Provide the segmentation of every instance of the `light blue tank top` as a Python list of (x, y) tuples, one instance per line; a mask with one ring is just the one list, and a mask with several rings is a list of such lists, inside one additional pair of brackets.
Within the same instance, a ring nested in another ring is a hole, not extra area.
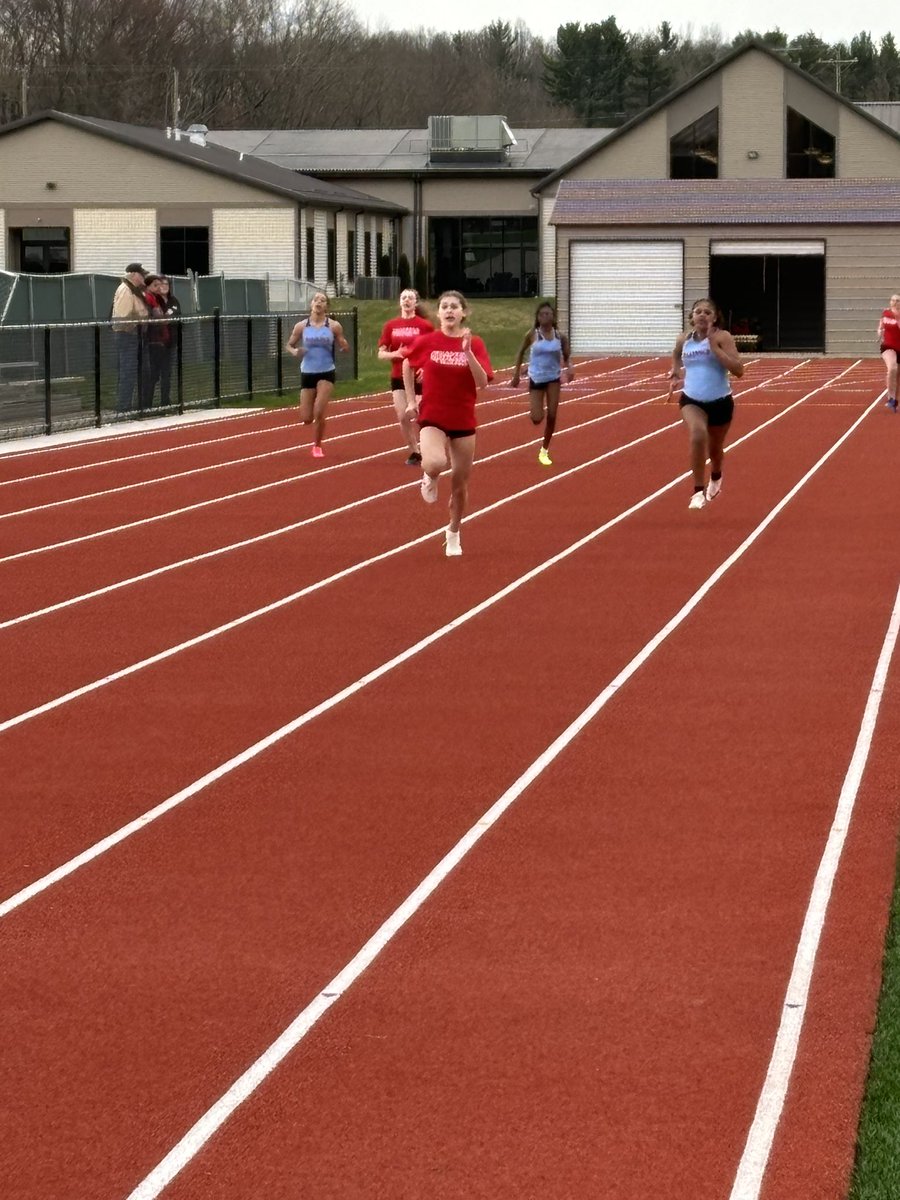
[(324, 326), (305, 325), (302, 332), (302, 340), (305, 352), (300, 361), (300, 371), (305, 374), (317, 374), (330, 372), (335, 369), (334, 348), (334, 334), (327, 320)]
[(731, 392), (726, 368), (720, 363), (711, 350), (708, 337), (698, 341), (689, 336), (682, 348), (682, 360), (685, 370), (683, 393), (695, 401), (706, 402), (729, 396)]
[(542, 384), (560, 379), (561, 371), (562, 343), (558, 332), (554, 329), (554, 336), (548, 340), (538, 332), (531, 346), (528, 371), (529, 380), (535, 384)]

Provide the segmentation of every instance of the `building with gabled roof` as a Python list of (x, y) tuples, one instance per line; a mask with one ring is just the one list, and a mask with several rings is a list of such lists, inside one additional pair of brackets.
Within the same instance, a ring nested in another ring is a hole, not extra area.
[(375, 274), (378, 256), (392, 248), (405, 207), (388, 199), (374, 197), (332, 181), (319, 179), (210, 142), (201, 126), (187, 132), (149, 128), (50, 111), (0, 127), (0, 269), (34, 271), (121, 272), (130, 260), (178, 276), (186, 271), (309, 279), (321, 286), (347, 276), (346, 252), (349, 229), (366, 256), (366, 273)]
[(856, 355), (877, 352), (874, 335), (878, 317), (900, 280), (900, 135), (864, 108), (851, 103), (762, 43), (752, 42), (736, 48), (686, 84), (549, 174), (536, 189), (545, 223), (556, 232), (545, 240), (543, 290), (555, 295), (576, 351), (628, 350), (660, 352), (671, 348), (694, 298), (711, 295), (723, 309), (727, 322), (759, 349)]

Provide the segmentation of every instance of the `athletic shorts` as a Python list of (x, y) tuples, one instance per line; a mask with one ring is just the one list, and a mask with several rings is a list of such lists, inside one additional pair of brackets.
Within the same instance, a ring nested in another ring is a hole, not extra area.
[[(405, 392), (405, 386), (402, 379), (391, 379), (391, 388), (393, 392)], [(415, 380), (414, 390), (416, 395), (422, 395), (422, 383), (419, 379)]]
[(557, 376), (548, 380), (538, 381), (534, 380), (529, 377), (528, 383), (529, 385), (529, 390), (536, 391), (543, 391), (552, 383), (561, 383), (561, 376)]
[(881, 344), (879, 353), (882, 354), (886, 351), (890, 350), (894, 352), (900, 362), (900, 351), (895, 347)]
[(476, 429), (456, 430), (452, 430), (446, 429), (434, 422), (424, 420), (419, 423), (420, 429), (429, 427), (436, 428), (451, 440), (472, 436), (476, 433)]
[(317, 373), (305, 373), (301, 372), (300, 379), (300, 385), (302, 391), (308, 389), (314, 390), (320, 381), (324, 381), (334, 384), (336, 375), (336, 370)]
[(708, 426), (715, 427), (729, 424), (732, 420), (734, 409), (734, 401), (731, 395), (723, 397), (710, 401), (703, 401), (695, 400), (683, 393), (678, 404), (682, 408), (689, 404), (699, 408), (706, 413)]

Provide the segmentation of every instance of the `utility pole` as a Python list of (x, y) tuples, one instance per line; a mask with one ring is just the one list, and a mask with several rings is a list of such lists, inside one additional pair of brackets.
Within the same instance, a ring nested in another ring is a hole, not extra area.
[(180, 106), (179, 83), (179, 73), (177, 68), (173, 68), (172, 93), (172, 124), (175, 129), (180, 128)]
[(21, 78), (21, 117), (24, 118), (28, 115), (27, 111), (28, 101), (28, 76), (27, 69), (23, 68)]
[(848, 66), (857, 63), (858, 59), (854, 58), (841, 59), (841, 57), (827, 60), (818, 60), (816, 65), (829, 65), (834, 67), (835, 75), (835, 90), (839, 95), (841, 91), (841, 67)]

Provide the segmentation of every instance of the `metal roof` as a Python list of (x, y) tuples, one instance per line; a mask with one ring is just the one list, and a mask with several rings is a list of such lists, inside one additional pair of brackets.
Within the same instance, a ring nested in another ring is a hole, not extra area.
[(900, 131), (900, 102), (857, 102), (856, 106), (871, 116), (876, 118), (895, 131)]
[(561, 180), (550, 223), (559, 226), (733, 224), (759, 223), (764, 225), (881, 223), (900, 224), (900, 181), (880, 179), (832, 180), (662, 180)]
[(286, 130), (212, 130), (206, 135), (209, 142), (252, 155), (283, 168), (320, 174), (334, 172), (361, 174), (369, 172), (382, 174), (431, 171), (441, 173), (463, 171), (522, 172), (541, 176), (575, 155), (601, 142), (612, 131), (607, 129), (564, 128), (540, 128), (512, 129), (517, 141), (502, 164), (487, 166), (483, 164), (430, 164), (428, 149), (428, 130), (423, 128), (400, 129)]
[(178, 138), (167, 130), (63, 113), (51, 110), (0, 127), (0, 137), (45, 121), (52, 121), (112, 139), (128, 146), (171, 158), (201, 169), (304, 203), (335, 209), (345, 208), (391, 214), (405, 214), (408, 210), (403, 206), (340, 185), (297, 173), (250, 154), (212, 143), (207, 137), (207, 145), (196, 144), (184, 133)]

